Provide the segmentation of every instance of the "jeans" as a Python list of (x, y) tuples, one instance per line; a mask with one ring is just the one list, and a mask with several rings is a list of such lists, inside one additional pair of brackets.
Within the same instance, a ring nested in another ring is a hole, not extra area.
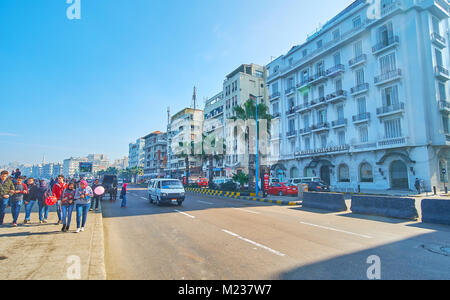
[(13, 224), (16, 224), (20, 213), (21, 208), (23, 204), (23, 200), (17, 201), (16, 202), (15, 200), (10, 202), (11, 206), (11, 212), (13, 220)]
[(127, 203), (126, 195), (127, 194), (123, 195), (123, 201), (122, 199), (121, 207), (126, 207)]
[(67, 205), (69, 206), (63, 205), (61, 207), (62, 219), (63, 225), (65, 225), (68, 227), (70, 227), (71, 222), (72, 214), (74, 207), (73, 203), (72, 205)]
[(3, 223), (4, 218), (5, 214), (5, 211), (9, 201), (9, 197), (8, 199), (0, 199), (0, 225), (4, 224)]
[(91, 204), (90, 203), (88, 204), (78, 204), (76, 205), (77, 221), (77, 228), (85, 227), (87, 216)]
[(28, 204), (25, 204), (25, 219), (26, 221), (30, 221), (31, 216), (31, 212), (34, 205), (36, 201), (32, 200), (33, 201), (29, 201)]
[(40, 202), (38, 203), (39, 209), (39, 220), (42, 221), (46, 220), (48, 219), (49, 207), (44, 202)]
[(55, 204), (57, 212), (58, 217), (58, 221), (61, 221), (62, 220), (61, 211), (61, 200), (58, 200), (56, 204)]
[(99, 196), (95, 196), (93, 199), (95, 204), (95, 209), (98, 209), (99, 205), (100, 198)]

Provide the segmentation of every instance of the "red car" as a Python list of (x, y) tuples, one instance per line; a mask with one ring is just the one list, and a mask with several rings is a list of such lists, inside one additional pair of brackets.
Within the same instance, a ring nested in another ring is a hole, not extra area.
[(298, 190), (297, 186), (291, 185), (289, 185), (285, 183), (275, 183), (270, 186), (268, 193), (270, 195), (289, 196), (297, 196), (298, 194)]
[(197, 182), (199, 187), (201, 188), (206, 187), (208, 187), (209, 183), (207, 178), (199, 178)]

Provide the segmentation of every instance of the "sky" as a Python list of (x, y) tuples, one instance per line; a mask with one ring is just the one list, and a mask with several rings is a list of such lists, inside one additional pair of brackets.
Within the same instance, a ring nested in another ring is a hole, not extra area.
[(303, 43), (307, 36), (350, 4), (352, 0), (87, 0), (81, 0), (81, 19), (68, 19), (66, 12), (71, 5), (65, 0), (0, 0), (0, 110), (1, 114), (0, 137), (0, 165), (15, 161), (32, 164), (41, 162), (44, 155), (47, 162), (59, 162), (72, 156), (85, 156), (92, 153), (104, 153), (112, 160), (128, 155), (128, 144), (156, 130), (165, 131), (167, 126), (167, 107), (173, 114), (191, 105), (193, 87), (197, 86), (199, 106), (203, 107), (205, 98), (212, 97), (221, 91), (224, 77), (243, 63), (267, 64), (273, 59), (287, 52), (292, 46)]

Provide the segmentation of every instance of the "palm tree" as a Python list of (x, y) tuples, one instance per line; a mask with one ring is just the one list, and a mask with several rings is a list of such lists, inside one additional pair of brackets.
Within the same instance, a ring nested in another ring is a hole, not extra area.
[[(242, 107), (240, 106), (234, 107), (234, 116), (230, 118), (235, 121), (240, 120), (247, 121), (256, 119), (256, 108), (255, 101), (251, 98), (246, 101)], [(248, 171), (249, 169), (249, 187), (254, 189), (254, 169), (256, 158), (256, 154), (250, 154), (250, 141), (249, 130), (250, 129), (246, 128), (245, 137), (246, 146), (249, 154)], [(258, 117), (257, 136), (259, 133), (259, 120), (267, 120), (267, 133), (270, 134), (270, 126), (272, 117), (269, 113), (269, 109), (263, 102), (258, 105)], [(255, 181), (258, 182), (258, 180)]]

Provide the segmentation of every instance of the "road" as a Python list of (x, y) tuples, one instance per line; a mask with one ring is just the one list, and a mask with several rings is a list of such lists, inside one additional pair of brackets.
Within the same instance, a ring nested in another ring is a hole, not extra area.
[(121, 209), (119, 201), (115, 203), (103, 202), (106, 271), (108, 279), (247, 280), (294, 279), (368, 279), (368, 269), (375, 265), (368, 258), (377, 255), (381, 263), (376, 270), (380, 270), (381, 279), (450, 279), (450, 227), (344, 213), (330, 213), (298, 207), (288, 207), (240, 200), (217, 198), (189, 194), (182, 207), (172, 206), (158, 207), (149, 203), (145, 189), (130, 188), (128, 196), (128, 208)]

